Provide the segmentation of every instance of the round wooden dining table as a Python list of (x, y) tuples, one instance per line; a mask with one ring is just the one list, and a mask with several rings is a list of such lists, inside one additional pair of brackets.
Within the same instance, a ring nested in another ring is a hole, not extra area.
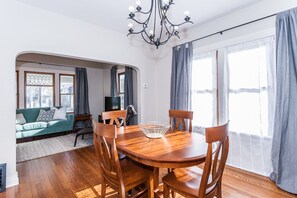
[(196, 133), (183, 131), (173, 131), (170, 129), (162, 138), (154, 139), (147, 138), (136, 124), (132, 126), (121, 127), (117, 129), (117, 137), (116, 142), (117, 148), (130, 158), (140, 163), (150, 166), (154, 167), (154, 186), (156, 190), (159, 185), (159, 168), (176, 168), (187, 167), (197, 165), (202, 163), (205, 161), (207, 150), (207, 144), (204, 136)]
[(116, 142), (117, 148), (121, 150), (125, 154), (132, 159), (140, 163), (150, 166), (162, 168), (175, 168), (193, 166), (204, 162), (205, 160), (207, 149), (207, 144), (204, 136), (197, 133), (192, 132), (180, 131), (173, 131), (169, 130), (164, 137), (156, 139), (150, 139), (145, 136), (137, 125), (133, 125), (131, 126), (121, 127), (117, 129), (117, 137)]

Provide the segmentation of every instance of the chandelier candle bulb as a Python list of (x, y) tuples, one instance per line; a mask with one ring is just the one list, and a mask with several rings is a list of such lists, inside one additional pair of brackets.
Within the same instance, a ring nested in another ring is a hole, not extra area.
[(154, 34), (153, 30), (150, 30), (149, 33), (150, 35), (154, 35)]
[(140, 6), (141, 5), (141, 1), (139, 0), (137, 0), (136, 3), (137, 6)]
[(169, 4), (169, 0), (163, 0), (163, 3), (167, 5)]
[(184, 12), (184, 14), (187, 18), (190, 14), (190, 13), (188, 10)]
[(134, 12), (134, 7), (133, 6), (129, 6), (129, 10), (131, 13)]
[(131, 23), (129, 23), (128, 26), (129, 28), (133, 28), (133, 24)]

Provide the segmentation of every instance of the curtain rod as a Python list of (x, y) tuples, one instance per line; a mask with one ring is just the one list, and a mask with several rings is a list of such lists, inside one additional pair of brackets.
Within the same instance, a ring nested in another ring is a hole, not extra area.
[(233, 27), (222, 30), (208, 35), (192, 40), (181, 44), (174, 46), (177, 47), (187, 43), (192, 42), (198, 41), (203, 39), (219, 34), (221, 34), (222, 36), (223, 32), (225, 32), (241, 27), (252, 23), (266, 19), (277, 15), (277, 13), (275, 14), (269, 15), (258, 19), (247, 22)]

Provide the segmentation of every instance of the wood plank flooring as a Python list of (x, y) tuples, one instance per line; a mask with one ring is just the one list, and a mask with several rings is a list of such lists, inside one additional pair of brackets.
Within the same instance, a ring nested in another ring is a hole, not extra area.
[[(50, 197), (67, 198), (77, 197), (75, 198), (96, 197), (100, 197), (100, 175), (98, 171), (98, 165), (93, 147), (88, 147), (79, 149), (21, 163), (17, 165), (20, 181), (20, 185), (6, 189), (6, 192), (0, 193), (0, 198), (27, 198), (34, 197), (46, 198)], [(227, 167), (224, 173), (223, 182), (223, 198), (247, 198), (251, 197), (256, 198), (296, 198), (297, 196), (283, 191), (276, 187), (268, 178), (233, 168)], [(109, 188), (108, 197), (116, 197), (114, 192)], [(167, 170), (162, 168), (161, 172), (161, 176), (166, 174)]]

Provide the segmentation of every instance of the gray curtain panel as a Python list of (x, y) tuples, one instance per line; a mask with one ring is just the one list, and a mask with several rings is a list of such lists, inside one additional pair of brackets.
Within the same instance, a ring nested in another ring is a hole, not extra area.
[(125, 71), (124, 88), (124, 108), (126, 109), (128, 105), (133, 105), (133, 69), (130, 67), (125, 67)]
[(111, 69), (111, 88), (110, 92), (112, 97), (114, 97), (118, 96), (117, 80), (117, 72), (118, 66), (113, 66)]
[(75, 102), (75, 115), (84, 114), (90, 114), (89, 105), (88, 85), (87, 72), (86, 68), (75, 68), (76, 82)]
[(275, 119), (272, 149), (272, 159), (273, 171), (270, 177), (280, 188), (291, 193), (297, 194), (297, 112), (296, 114), (297, 108), (297, 8), (278, 14), (276, 18), (276, 77), (277, 81)]
[(172, 109), (181, 110), (190, 110), (191, 108), (191, 83), (193, 54), (193, 48), (192, 43), (189, 43), (176, 47), (173, 48), (172, 62), (171, 81), (170, 105), (171, 110)]

